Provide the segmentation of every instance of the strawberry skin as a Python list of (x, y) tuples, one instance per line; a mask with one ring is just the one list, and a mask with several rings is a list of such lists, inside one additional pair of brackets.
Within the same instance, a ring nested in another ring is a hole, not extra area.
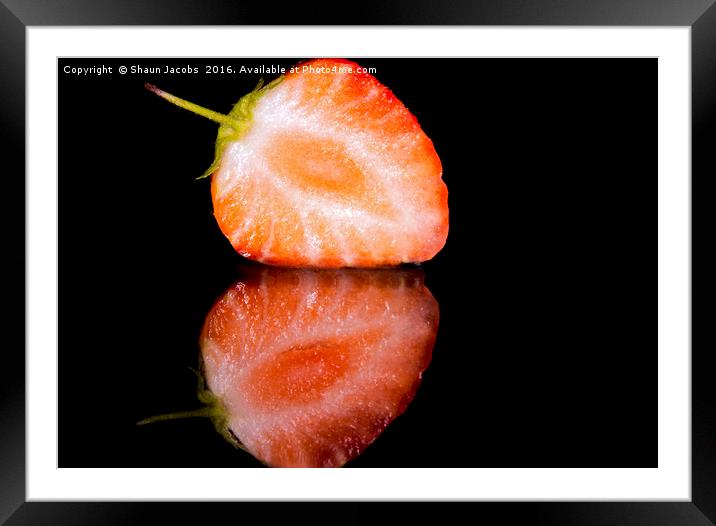
[(410, 402), (430, 361), (437, 330), (439, 313), (437, 303), (424, 285), (420, 271), (285, 269), (262, 267), (233, 286), (217, 301), (207, 317), (200, 340), (204, 372), (208, 387), (224, 408), (227, 426), (249, 452), (270, 467), (339, 467), (360, 454)]
[(442, 166), (435, 149), (416, 119), (388, 88), (354, 62), (336, 59), (317, 59), (294, 66), (289, 73), (243, 96), (228, 115), (209, 110), (146, 84), (150, 91), (181, 107), (219, 123), (215, 160), (202, 177), (212, 175), (211, 191), (217, 224), (238, 253), (250, 259), (278, 266), (335, 268), (344, 267), (381, 267), (429, 260), (444, 247), (448, 232), (448, 191), (442, 179)]

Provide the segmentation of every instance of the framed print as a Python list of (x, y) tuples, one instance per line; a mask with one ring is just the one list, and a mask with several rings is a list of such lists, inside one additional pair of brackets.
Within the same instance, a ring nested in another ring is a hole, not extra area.
[[(19, 233), (8, 258), (25, 277), (25, 311), (10, 309), (9, 327), (26, 323), (25, 345), (13, 346), (3, 393), (3, 518), (9, 524), (41, 524), (64, 516), (76, 524), (154, 519), (178, 512), (169, 502), (346, 501), (345, 521), (368, 517), (376, 501), (456, 501), (477, 504), (476, 513), (517, 513), (536, 524), (710, 524), (714, 519), (714, 427), (705, 311), (691, 303), (708, 292), (707, 251), (700, 257), (702, 287), (692, 288), (692, 217), (708, 217), (709, 176), (714, 171), (712, 83), (716, 80), (715, 10), (708, 1), (666, 4), (657, 10), (636, 1), (595, 7), (582, 2), (515, 9), (504, 3), (441, 10), (429, 4), (356, 11), (349, 27), (325, 13), (311, 20), (293, 7), (265, 19), (262, 9), (218, 1), (208, 10), (193, 2), (141, 8), (78, 2), (71, 11), (33, 2), (5, 2), (0, 11), (6, 82), (1, 85), (9, 172), (27, 176), (6, 178), (6, 200), (22, 204), (7, 220), (25, 216), (24, 251)], [(657, 342), (653, 338), (647, 228), (655, 178), (658, 204)]]

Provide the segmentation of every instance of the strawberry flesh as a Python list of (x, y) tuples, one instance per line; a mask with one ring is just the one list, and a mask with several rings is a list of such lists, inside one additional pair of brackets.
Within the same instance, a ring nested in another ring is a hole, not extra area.
[(263, 93), (252, 108), (250, 122), (240, 138), (227, 144), (212, 179), (212, 194), (215, 216), (221, 229), (238, 252), (248, 258), (272, 265), (325, 267), (379, 267), (430, 260), (445, 245), (448, 229), (447, 189), (442, 179), (442, 165), (432, 143), (408, 109), (378, 79), (367, 73), (354, 73), (359, 65), (345, 60), (317, 59), (304, 64), (320, 72), (321, 68), (350, 67), (354, 72), (317, 73), (304, 72), (301, 66)]
[(422, 273), (417, 270), (316, 270), (261, 267), (252, 269), (217, 301), (206, 318), (200, 341), (206, 383), (225, 409), (229, 429), (254, 456), (267, 465), (279, 467), (339, 467), (358, 455), (381, 434), (388, 424), (405, 410), (418, 388), (423, 372), (429, 364), (437, 330), (439, 313), (437, 303), (423, 283)]

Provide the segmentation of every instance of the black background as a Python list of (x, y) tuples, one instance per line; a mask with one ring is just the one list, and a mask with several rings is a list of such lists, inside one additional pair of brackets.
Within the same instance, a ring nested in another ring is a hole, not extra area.
[[(653, 326), (653, 258), (647, 271), (647, 202), (653, 214), (657, 169), (657, 59), (478, 59), (472, 60), (358, 59), (360, 65), (377, 67), (377, 75), (418, 118), (440, 155), (450, 195), (450, 232), (446, 248), (424, 267), (428, 286), (440, 304), (441, 323), (432, 363), (412, 404), (351, 466), (542, 467), (655, 467), (657, 463), (657, 349)], [(142, 88), (147, 81), (199, 104), (224, 112), (257, 82), (258, 75), (117, 75), (78, 77), (61, 73), (63, 65), (123, 65), (283, 64), (288, 67), (299, 60), (75, 60), (59, 60), (59, 459), (61, 467), (259, 466), (254, 459), (224, 442), (207, 421), (189, 420), (136, 428), (135, 421), (150, 415), (195, 407), (195, 378), (187, 367), (196, 365), (198, 331), (213, 300), (236, 279), (241, 260), (221, 234), (212, 216), (208, 180), (194, 180), (211, 163), (216, 125), (166, 103)]]

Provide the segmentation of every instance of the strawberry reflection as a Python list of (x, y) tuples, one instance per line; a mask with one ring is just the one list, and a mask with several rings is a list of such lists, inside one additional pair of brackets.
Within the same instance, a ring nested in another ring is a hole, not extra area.
[(207, 391), (203, 395), (215, 402), (215, 421), (219, 430), (266, 465), (278, 467), (340, 467), (361, 453), (409, 404), (430, 361), (438, 325), (438, 304), (424, 284), (420, 270), (321, 270), (248, 267), (242, 278), (218, 299), (207, 316), (200, 340)]

